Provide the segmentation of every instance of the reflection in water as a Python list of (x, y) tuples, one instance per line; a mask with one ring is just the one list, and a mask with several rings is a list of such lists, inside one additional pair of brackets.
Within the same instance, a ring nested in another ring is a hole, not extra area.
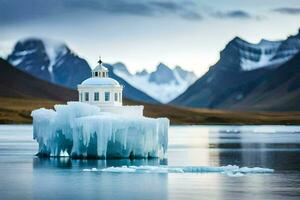
[(88, 159), (89, 160), (72, 159), (68, 157), (54, 158), (44, 158), (34, 157), (33, 160), (33, 168), (36, 169), (49, 168), (74, 169), (81, 170), (87, 168), (105, 168), (113, 166), (117, 167), (126, 166), (134, 166), (149, 165), (154, 166), (163, 165), (167, 165), (167, 159), (114, 159), (110, 159), (106, 160), (102, 159), (98, 160)]
[(147, 174), (129, 174), (89, 173), (83, 172), (83, 169), (96, 167), (97, 168), (101, 168), (113, 166), (134, 165), (154, 165), (167, 164), (165, 160), (151, 159), (141, 159), (131, 160), (127, 159), (117, 160), (73, 160), (69, 158), (53, 158), (43, 159), (36, 157), (33, 160), (33, 176), (32, 180), (34, 199), (168, 199), (168, 192), (167, 188), (168, 182), (167, 175), (157, 174), (153, 174), (150, 176)]
[(210, 151), (210, 158), (215, 160), (218, 156), (219, 165), (224, 165), (233, 164), (241, 166), (246, 166), (250, 167), (257, 166), (276, 169), (292, 169), (296, 170), (300, 169), (299, 154), (300, 146), (300, 142), (299, 138), (295, 138), (295, 134), (287, 131), (283, 133), (282, 132), (268, 129), (268, 132), (260, 132), (253, 130), (248, 130), (244, 127), (233, 126), (232, 128), (228, 127), (225, 129), (217, 129), (213, 128), (209, 130), (209, 145), (211, 149), (215, 149), (217, 151)]

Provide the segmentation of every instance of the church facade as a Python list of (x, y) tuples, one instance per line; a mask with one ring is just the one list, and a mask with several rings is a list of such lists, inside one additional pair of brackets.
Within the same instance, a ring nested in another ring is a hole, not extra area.
[(99, 106), (101, 110), (105, 112), (120, 113), (128, 112), (135, 115), (143, 115), (143, 106), (123, 106), (123, 86), (119, 84), (119, 82), (113, 79), (108, 76), (108, 69), (102, 65), (102, 62), (100, 58), (97, 65), (92, 71), (92, 77), (85, 80), (80, 84), (78, 86), (79, 102), (87, 103), (93, 105)]

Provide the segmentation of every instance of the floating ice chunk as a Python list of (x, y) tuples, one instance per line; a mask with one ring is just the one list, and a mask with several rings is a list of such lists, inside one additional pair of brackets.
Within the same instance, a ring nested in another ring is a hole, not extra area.
[(272, 169), (267, 168), (255, 167), (251, 168), (247, 167), (241, 167), (243, 168), (239, 168), (238, 171), (238, 172), (245, 173), (272, 173), (275, 171)]
[(201, 173), (216, 172), (220, 172), (231, 171), (238, 170), (239, 168), (238, 166), (234, 165), (228, 165), (226, 166), (215, 167), (211, 167), (199, 166), (201, 167), (196, 166), (182, 167), (183, 171), (187, 173)]
[[(123, 173), (221, 173), (230, 176), (234, 177), (238, 177), (242, 176), (246, 174), (269, 173), (273, 173), (274, 171), (273, 169), (256, 167), (251, 168), (249, 167), (241, 167), (234, 165), (230, 165), (218, 167), (193, 166), (193, 167), (189, 166), (185, 167), (177, 167), (161, 165), (162, 166), (130, 166), (114, 167), (110, 167), (97, 170), (98, 171), (102, 172)], [(87, 169), (82, 170), (87, 172)]]
[(89, 169), (83, 169), (84, 172), (95, 172), (100, 171), (96, 168), (93, 168)]
[(129, 173), (136, 172), (136, 169), (124, 166), (120, 167), (111, 167), (102, 169), (99, 171), (106, 172), (121, 173), (125, 173), (123, 172)]
[(55, 105), (55, 110), (44, 109), (44, 108), (32, 111), (33, 123), (33, 137), (39, 144), (39, 151), (38, 155), (49, 156), (64, 156), (69, 155), (73, 157), (85, 158), (88, 157), (100, 158), (115, 157), (119, 158), (138, 157), (157, 157), (164, 158), (167, 150), (169, 121), (167, 118), (149, 118), (141, 116), (130, 116), (125, 113), (121, 114), (117, 114), (102, 112), (99, 107), (79, 102), (68, 102), (68, 105)]

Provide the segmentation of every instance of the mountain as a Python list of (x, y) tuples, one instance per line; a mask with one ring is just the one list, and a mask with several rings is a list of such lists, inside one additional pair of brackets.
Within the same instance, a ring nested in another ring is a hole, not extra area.
[(159, 104), (159, 102), (145, 93), (140, 90), (139, 90), (134, 87), (124, 79), (119, 76), (115, 73), (114, 68), (112, 65), (105, 63), (103, 65), (108, 68), (109, 72), (109, 77), (110, 77), (116, 80), (122, 85), (123, 85), (123, 96), (129, 99), (138, 101), (147, 102), (145, 103)]
[(193, 107), (225, 109), (246, 110), (271, 110), (275, 111), (290, 110), (300, 110), (300, 91), (299, 87), (300, 75), (300, 31), (297, 35), (288, 37), (286, 40), (273, 42), (264, 40), (257, 44), (251, 44), (245, 41), (240, 38), (236, 38), (229, 42), (220, 55), (220, 59), (214, 66), (210, 67), (209, 71), (192, 85), (181, 95), (171, 102), (171, 104)]
[(17, 42), (11, 54), (7, 58), (8, 62), (17, 68), (43, 80), (44, 80), (61, 85), (71, 88), (76, 88), (78, 83), (82, 82), (82, 81), (91, 76), (90, 68), (87, 62), (83, 59), (79, 57), (73, 52), (63, 43), (47, 39), (29, 38)]
[[(79, 84), (84, 80), (91, 76), (91, 69), (86, 61), (78, 56), (67, 47), (64, 43), (55, 41), (54, 40), (33, 38), (29, 38), (17, 42), (12, 52), (7, 58), (8, 62), (17, 68), (40, 79), (53, 83), (67, 87), (72, 89), (76, 89), (78, 84)], [(160, 103), (148, 95), (132, 86), (120, 77), (114, 75), (111, 69), (110, 75), (116, 78), (120, 83), (124, 85), (124, 97), (134, 100), (143, 101), (150, 103)]]
[(78, 95), (76, 91), (68, 89), (64, 87), (52, 84), (46, 81), (41, 80), (22, 71), (16, 68), (11, 65), (6, 61), (0, 58), (0, 91), (1, 97), (7, 97), (27, 99), (37, 98), (40, 99), (45, 99), (59, 101), (63, 101), (74, 100), (78, 99)]
[(179, 83), (175, 76), (173, 72), (169, 67), (162, 63), (160, 63), (157, 67), (155, 72), (150, 73), (148, 81), (151, 83), (156, 83), (154, 84), (161, 85), (168, 84), (173, 82), (176, 85), (180, 84)]
[(127, 67), (122, 63), (117, 63), (113, 65), (113, 72), (134, 87), (144, 92), (153, 98), (159, 101), (159, 102), (166, 103), (170, 101), (179, 95), (186, 90), (186, 88), (190, 85), (196, 80), (196, 76), (193, 72), (187, 71), (178, 66), (173, 70), (161, 62), (157, 67), (155, 71), (149, 73), (145, 70), (132, 74), (128, 71)]

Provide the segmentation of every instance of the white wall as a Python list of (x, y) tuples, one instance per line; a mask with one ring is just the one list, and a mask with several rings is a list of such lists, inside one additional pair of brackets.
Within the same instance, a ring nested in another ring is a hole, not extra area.
[[(78, 86), (79, 98), (79, 102), (80, 100), (80, 92), (82, 95), (82, 102), (88, 103), (93, 105), (97, 105), (101, 107), (106, 106), (122, 106), (122, 93), (123, 87), (121, 86), (101, 86), (101, 87), (94, 85), (96, 86)], [(105, 101), (105, 92), (110, 92), (110, 96), (109, 101)], [(95, 101), (94, 98), (94, 93), (97, 92), (99, 93), (99, 101)], [(85, 92), (88, 92), (89, 94), (89, 101), (85, 101)], [(115, 101), (115, 93), (118, 93), (118, 101)], [(121, 93), (121, 99), (119, 99), (119, 93)]]

